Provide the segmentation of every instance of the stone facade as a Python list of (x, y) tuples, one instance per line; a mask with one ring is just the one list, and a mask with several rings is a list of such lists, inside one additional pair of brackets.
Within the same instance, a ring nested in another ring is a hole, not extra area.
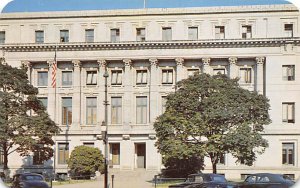
[[(299, 178), (300, 125), (297, 117), (300, 117), (300, 104), (299, 31), (299, 11), (292, 5), (263, 5), (257, 6), (212, 7), (199, 8), (122, 10), (65, 12), (15, 13), (0, 14), (0, 47), (6, 62), (14, 66), (27, 65), (30, 82), (39, 88), (39, 96), (46, 104), (50, 115), (63, 131), (54, 137), (55, 143), (56, 157), (42, 165), (34, 165), (33, 157), (20, 158), (16, 152), (11, 155), (9, 166), (12, 170), (23, 169), (52, 168), (55, 162), (55, 173), (67, 173), (67, 166), (63, 160), (77, 145), (92, 145), (104, 151), (101, 131), (106, 129), (101, 125), (104, 120), (104, 100), (105, 80), (103, 76), (106, 69), (109, 73), (108, 82), (108, 118), (109, 164), (111, 168), (118, 168), (122, 170), (133, 170), (137, 168), (159, 171), (162, 167), (161, 158), (154, 145), (156, 139), (153, 124), (157, 116), (164, 112), (164, 97), (176, 90), (176, 82), (187, 77), (194, 72), (213, 74), (220, 72), (232, 78), (240, 77), (240, 86), (267, 96), (270, 100), (271, 107), (270, 112), (272, 123), (265, 127), (264, 137), (269, 140), (269, 147), (263, 155), (259, 155), (254, 165), (250, 167), (236, 164), (234, 159), (226, 153), (224, 161), (218, 165), (219, 172), (230, 178), (239, 178), (247, 174), (257, 172), (270, 172), (288, 174)], [(52, 87), (53, 64), (57, 61), (56, 80), (56, 88)], [(211, 163), (206, 159), (206, 171), (211, 171)]]

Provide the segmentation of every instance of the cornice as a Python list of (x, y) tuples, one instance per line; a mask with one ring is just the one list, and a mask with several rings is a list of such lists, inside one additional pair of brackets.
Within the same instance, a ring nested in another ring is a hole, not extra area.
[(59, 51), (93, 51), (116, 50), (136, 50), (159, 49), (187, 49), (210, 48), (241, 48), (264, 47), (278, 47), (283, 46), (288, 44), (292, 44), (299, 47), (300, 41), (300, 37), (296, 37), (292, 38), (277, 38), (255, 39), (230, 39), (216, 40), (212, 39), (208, 40), (183, 41), (183, 40), (165, 42), (165, 41), (126, 42), (110, 43), (58, 43), (48, 43), (38, 44), (34, 43), (20, 44), (6, 44), (0, 45), (0, 49), (6, 52), (36, 52), (55, 51), (56, 48), (58, 52)]

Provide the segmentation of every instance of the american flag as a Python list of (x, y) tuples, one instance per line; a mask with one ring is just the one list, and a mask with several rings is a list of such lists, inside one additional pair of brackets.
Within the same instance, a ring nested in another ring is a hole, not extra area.
[(51, 86), (54, 88), (56, 88), (56, 72), (57, 68), (56, 53), (56, 46), (55, 48), (55, 54), (54, 61), (52, 65), (52, 75)]

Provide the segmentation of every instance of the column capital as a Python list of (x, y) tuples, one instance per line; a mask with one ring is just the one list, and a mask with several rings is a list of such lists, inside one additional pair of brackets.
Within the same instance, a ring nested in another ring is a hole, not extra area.
[(5, 60), (5, 57), (0, 57), (0, 64), (7, 64)]
[(132, 65), (132, 60), (130, 59), (123, 59), (123, 64), (124, 62), (125, 67), (131, 67)]
[(210, 57), (205, 57), (207, 58), (202, 58), (202, 61), (203, 65), (208, 66), (209, 66), (211, 59)]
[(81, 66), (81, 61), (79, 60), (72, 60), (73, 66), (76, 68), (80, 68)]
[(26, 67), (27, 68), (31, 68), (32, 67), (32, 63), (28, 61), (24, 61), (26, 60), (22, 61), (21, 62), (22, 66)]
[(229, 57), (228, 60), (230, 65), (235, 65), (237, 62), (238, 58), (236, 57)]
[(50, 69), (54, 63), (55, 65), (55, 61), (53, 60), (47, 60), (47, 63), (48, 65)]
[(263, 65), (265, 61), (265, 57), (257, 57), (255, 58), (257, 65)]
[(156, 58), (150, 58), (149, 61), (151, 66), (157, 66), (158, 64), (158, 59)]
[(98, 61), (97, 59), (98, 66), (101, 67), (106, 67), (107, 65), (107, 63), (105, 59), (99, 59)]
[(184, 58), (175, 58), (175, 59), (177, 66), (183, 66), (184, 64)]

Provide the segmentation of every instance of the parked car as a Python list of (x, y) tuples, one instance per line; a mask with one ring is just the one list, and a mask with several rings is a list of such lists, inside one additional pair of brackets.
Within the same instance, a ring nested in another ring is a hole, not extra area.
[(44, 178), (42, 175), (34, 173), (25, 173), (21, 174), (17, 174), (13, 176), (12, 186), (10, 187), (15, 188), (49, 188), (48, 184), (46, 183)]
[(234, 188), (235, 186), (235, 185), (228, 182), (223, 175), (206, 173), (201, 173), (199, 174), (193, 174), (189, 175), (185, 182), (180, 184), (170, 185), (169, 188)]
[(286, 188), (291, 187), (293, 186), (295, 182), (293, 181), (287, 176), (280, 174), (262, 173), (257, 173), (259, 174), (254, 174), (250, 175), (246, 178), (244, 182), (239, 185), (239, 188)]
[(0, 188), (8, 188), (8, 186), (6, 186), (4, 182), (3, 182), (1, 178), (0, 179)]

